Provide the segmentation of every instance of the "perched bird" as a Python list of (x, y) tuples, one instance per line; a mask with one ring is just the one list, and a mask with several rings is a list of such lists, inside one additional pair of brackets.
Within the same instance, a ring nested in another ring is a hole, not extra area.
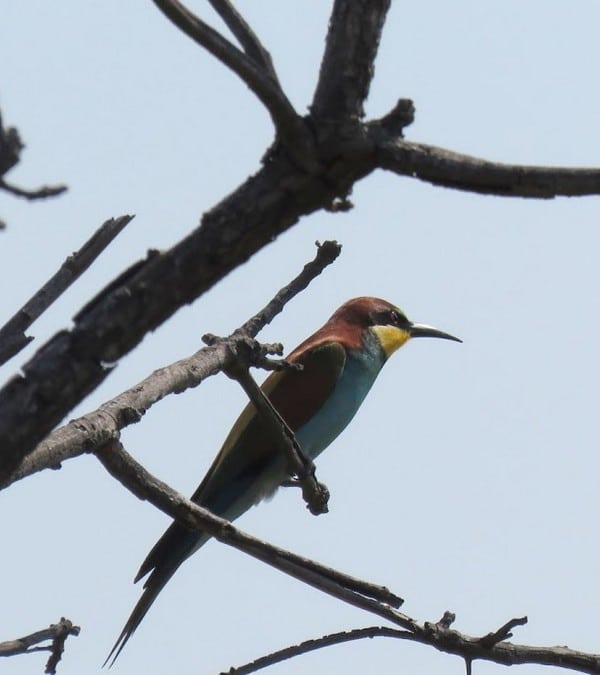
[[(340, 434), (354, 416), (389, 356), (411, 338), (426, 337), (440, 338), (461, 342), (458, 338), (426, 325), (411, 323), (400, 309), (383, 300), (371, 297), (358, 297), (343, 304), (321, 328), (297, 347), (288, 357), (289, 362), (302, 364), (302, 370), (288, 369), (274, 372), (264, 382), (261, 388), (293, 431), (304, 453), (314, 459)], [(238, 418), (208, 472), (191, 500), (231, 522), (251, 507), (272, 494), (288, 478), (287, 459), (272, 439), (270, 431), (250, 403)], [(138, 571), (135, 582), (149, 574), (140, 597), (107, 659), (115, 660), (140, 623), (159, 593), (184, 560), (206, 543), (210, 535), (173, 522), (149, 553)]]

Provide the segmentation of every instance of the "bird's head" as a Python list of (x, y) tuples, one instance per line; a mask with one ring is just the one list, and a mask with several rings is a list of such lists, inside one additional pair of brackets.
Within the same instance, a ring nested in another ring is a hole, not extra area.
[(444, 339), (462, 342), (459, 338), (425, 324), (414, 323), (408, 319), (401, 309), (382, 299), (371, 297), (359, 297), (346, 302), (335, 312), (329, 321), (341, 327), (345, 326), (346, 340), (358, 349), (362, 344), (365, 331), (368, 331), (376, 337), (386, 358), (412, 338), (427, 337)]

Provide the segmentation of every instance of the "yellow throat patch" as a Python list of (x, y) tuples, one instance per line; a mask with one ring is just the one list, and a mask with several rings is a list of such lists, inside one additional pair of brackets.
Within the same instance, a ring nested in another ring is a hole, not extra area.
[(371, 331), (375, 334), (387, 358), (407, 342), (410, 337), (410, 333), (407, 331), (392, 325), (378, 325), (371, 327)]

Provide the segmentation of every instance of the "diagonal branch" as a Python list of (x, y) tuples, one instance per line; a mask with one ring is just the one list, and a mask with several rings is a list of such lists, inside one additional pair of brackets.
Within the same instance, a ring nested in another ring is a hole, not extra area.
[(118, 218), (106, 221), (79, 250), (68, 256), (60, 268), (18, 311), (5, 325), (0, 328), (0, 365), (4, 363), (28, 344), (34, 338), (25, 335), (25, 331), (79, 278), (131, 220), (134, 216), (123, 216)]
[(362, 119), (364, 115), (363, 104), (368, 95), (381, 35), (388, 10), (390, 6), (390, 0), (336, 0), (331, 15), (323, 60), (321, 65), (319, 78), (311, 106), (311, 115), (319, 120), (338, 119)]
[[(43, 441), (4, 480), (0, 480), (0, 489), (37, 472), (50, 468), (58, 469), (63, 461), (94, 450), (117, 438), (121, 429), (140, 420), (147, 410), (167, 395), (182, 392), (188, 388), (196, 387), (205, 379), (223, 370), (232, 363), (234, 356), (225, 341), (219, 341), (215, 345), (204, 348), (187, 358), (155, 371), (141, 382), (100, 406), (97, 410), (72, 421), (52, 433)], [(342, 247), (334, 241), (327, 241), (318, 246), (316, 255), (291, 282), (282, 288), (269, 303), (235, 331), (230, 338), (231, 342), (238, 340), (246, 341), (253, 338), (283, 310), (284, 306), (336, 259)]]
[(257, 40), (229, 3), (219, 2), (216, 8), (245, 48), (249, 47), (252, 54), (260, 53), (258, 61), (246, 55), (214, 29), (203, 21), (177, 0), (153, 0), (157, 7), (183, 32), (208, 51), (242, 79), (268, 110), (279, 136), (289, 147), (308, 151), (311, 145), (310, 137), (302, 119), (296, 112), (271, 72), (272, 68), (264, 70), (265, 52), (259, 49)]
[[(187, 499), (151, 474), (128, 454), (119, 442), (115, 441), (97, 450), (95, 454), (110, 474), (138, 498), (146, 500), (171, 517), (189, 528), (208, 532), (218, 540), (243, 552), (283, 572), (336, 597), (344, 597), (346, 601), (357, 606), (380, 606), (393, 615), (404, 616), (394, 608), (402, 604), (402, 599), (384, 587), (360, 580), (268, 543), (244, 533), (225, 520)], [(409, 620), (405, 625), (412, 625)]]
[[(238, 381), (262, 418), (279, 450), (287, 458), (290, 474), (296, 477), (292, 485), (299, 485), (302, 489), (302, 494), (308, 508), (313, 515), (320, 515), (328, 512), (329, 489), (324, 485), (318, 482), (316, 478), (316, 467), (310, 458), (304, 453), (297, 440), (294, 433), (250, 375), (249, 368), (251, 361), (248, 355), (244, 357), (240, 354), (240, 350), (236, 349), (231, 364), (225, 371), (228, 376)], [(285, 364), (290, 368), (296, 364)]]
[(210, 4), (223, 20), (244, 50), (247, 56), (252, 60), (268, 75), (278, 84), (278, 78), (271, 57), (269, 53), (249, 25), (235, 8), (229, 0), (209, 0)]
[(394, 134), (388, 132), (377, 124), (369, 127), (370, 136), (376, 145), (377, 162), (380, 167), (398, 174), (417, 178), (436, 185), (477, 193), (511, 197), (550, 198), (558, 196), (600, 195), (600, 169), (532, 166), (497, 163), (431, 145), (406, 141)]

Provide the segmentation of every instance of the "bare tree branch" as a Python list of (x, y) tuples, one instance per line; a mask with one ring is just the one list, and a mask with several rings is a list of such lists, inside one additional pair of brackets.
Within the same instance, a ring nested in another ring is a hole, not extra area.
[[(117, 441), (120, 429), (139, 420), (144, 411), (168, 393), (198, 384), (206, 376), (232, 365), (226, 341), (151, 375), (137, 387), (52, 435), (27, 455), (75, 404), (103, 380), (118, 359), (138, 344), (145, 334), (202, 293), (303, 216), (321, 208), (339, 210), (350, 207), (346, 197), (355, 182), (379, 167), (439, 185), (486, 194), (546, 198), (558, 195), (600, 194), (600, 169), (549, 168), (499, 164), (428, 145), (402, 141), (402, 129), (412, 121), (412, 107), (399, 105), (390, 114), (366, 125), (361, 123), (383, 24), (390, 4), (389, 0), (335, 0), (324, 57), (309, 119), (301, 119), (279, 85), (269, 54), (228, 0), (209, 0), (243, 48), (243, 52), (175, 0), (153, 0), (177, 26), (239, 76), (266, 107), (274, 122), (280, 141), (266, 155), (263, 168), (204, 216), (201, 227), (167, 253), (153, 254), (122, 275), (78, 314), (72, 330), (61, 332), (46, 344), (0, 392), (0, 483), (6, 484), (43, 468), (58, 466), (63, 459), (93, 449), (109, 471), (136, 495), (151, 502), (187, 526), (206, 530), (221, 540), (333, 596), (399, 625), (405, 630), (366, 629), (425, 644), (463, 658), (470, 674), (472, 660), (481, 659), (507, 664), (530, 663), (559, 666), (583, 672), (600, 673), (600, 656), (562, 648), (538, 648), (504, 642), (525, 618), (516, 618), (482, 637), (471, 637), (450, 629), (455, 616), (448, 612), (436, 623), (421, 623), (395, 610), (402, 600), (384, 588), (367, 584), (256, 540), (182, 497), (148, 473), (122, 450)], [(16, 163), (22, 146), (14, 129), (3, 131), (0, 119), (0, 177)], [(28, 198), (40, 198), (59, 188), (44, 188), (36, 192), (13, 187), (0, 178), (0, 188)]]
[(363, 104), (368, 95), (374, 69), (374, 64), (385, 20), (390, 4), (390, 0), (336, 0), (331, 15), (324, 56), (321, 65), (319, 79), (310, 109), (313, 117), (320, 121), (331, 120), (361, 120), (364, 116)]
[[(322, 175), (306, 175), (282, 155), (272, 156), (260, 171), (204, 216), (201, 227), (164, 254), (154, 253), (118, 279), (76, 317), (73, 328), (56, 335), (23, 367), (23, 371), (0, 390), (0, 444), (4, 450), (0, 458), (0, 483), (4, 482), (21, 461), (81, 399), (104, 379), (115, 362), (137, 344), (145, 334), (167, 319), (175, 310), (198, 296), (281, 232), (291, 226), (300, 215), (332, 203), (338, 195), (345, 194), (356, 180), (370, 172), (378, 164), (384, 167), (385, 148), (378, 147), (382, 127), (371, 127), (367, 138), (361, 134), (336, 147), (340, 155)], [(533, 188), (534, 179), (527, 176), (545, 176), (549, 184), (555, 179), (563, 194), (600, 193), (598, 170), (570, 169), (539, 169), (530, 174), (512, 166), (510, 171), (504, 170), (505, 179), (513, 181), (520, 176), (521, 192), (498, 191), (499, 194), (542, 194), (543, 190)], [(392, 146), (410, 149), (399, 160), (408, 162), (401, 172), (412, 176), (421, 167), (433, 164), (430, 155), (417, 144), (404, 144), (396, 139)], [(457, 176), (465, 163), (474, 179), (473, 160), (464, 156), (452, 165)], [(559, 181), (570, 176), (570, 192)], [(451, 182), (450, 172), (446, 170), (446, 181)]]
[(334, 198), (340, 179), (325, 183), (299, 172), (284, 157), (267, 162), (264, 168), (204, 216), (201, 227), (166, 253), (154, 253), (114, 283), (83, 312), (76, 316), (72, 329), (58, 333), (22, 367), (22, 372), (0, 390), (0, 444), (4, 450), (0, 457), (0, 483), (7, 478), (21, 461), (83, 397), (97, 386), (109, 373), (113, 364), (122, 356), (136, 346), (146, 333), (162, 323), (181, 306), (192, 301), (265, 244), (272, 241), (277, 230), (290, 228), (302, 212), (311, 211)]
[(210, 3), (223, 20), (244, 50), (247, 56), (251, 59), (267, 74), (277, 83), (279, 83), (277, 75), (270, 55), (257, 36), (245, 20), (235, 8), (229, 0), (209, 0)]
[(280, 86), (267, 53), (244, 21), (228, 2), (211, 2), (242, 45), (250, 53), (246, 55), (214, 29), (203, 21), (177, 0), (152, 0), (156, 5), (179, 29), (204, 48), (240, 77), (254, 93), (267, 109), (270, 114), (279, 136), (302, 164), (312, 165), (312, 138), (302, 119), (296, 112)]
[[(251, 376), (249, 370), (252, 360), (248, 355), (243, 356), (240, 349), (243, 345), (235, 345), (234, 357), (231, 364), (225, 370), (227, 375), (239, 382), (252, 403), (263, 419), (266, 426), (271, 432), (271, 436), (280, 450), (287, 458), (290, 469), (289, 473), (297, 477), (296, 481), (285, 484), (290, 485), (299, 485), (302, 489), (302, 495), (312, 515), (320, 515), (328, 512), (329, 489), (324, 485), (318, 482), (316, 478), (316, 468), (313, 462), (303, 451), (295, 437), (294, 433)], [(289, 368), (296, 364), (287, 364)]]
[(219, 675), (246, 675), (295, 657), (327, 647), (367, 638), (382, 637), (402, 638), (411, 634), (388, 627), (373, 627), (365, 628), (343, 631), (304, 641), (298, 644), (281, 649), (238, 667), (233, 667)]
[[(199, 228), (166, 253), (154, 254), (114, 282), (94, 302), (76, 317), (73, 328), (53, 337), (0, 392), (0, 483), (7, 479), (25, 456), (62, 420), (64, 416), (106, 377), (114, 364), (152, 330), (183, 305), (195, 299), (276, 236), (293, 225), (300, 216), (321, 208), (333, 210), (348, 203), (345, 199), (355, 182), (382, 165), (409, 176), (421, 173), (430, 180), (467, 189), (473, 187), (451, 177), (449, 169), (434, 174), (430, 154), (417, 144), (400, 145), (382, 123), (363, 126), (356, 121), (344, 126), (346, 134), (329, 134), (330, 123), (313, 115), (308, 124), (319, 141), (314, 150), (311, 171), (297, 161), (304, 152), (299, 141), (296, 151), (278, 144), (266, 155), (262, 169), (205, 215)], [(350, 98), (356, 102), (368, 93), (364, 81), (371, 68), (387, 6), (382, 0), (376, 2), (337, 0), (334, 10), (347, 21), (339, 33), (330, 30), (331, 50), (345, 35), (350, 45), (345, 60), (356, 59), (359, 75), (349, 79)], [(234, 60), (240, 68), (258, 72), (260, 81), (270, 90), (277, 86), (249, 58), (173, 0), (155, 0), (179, 25), (220, 58)], [(594, 170), (565, 170), (572, 178), (569, 191), (563, 190), (560, 194), (600, 193)], [(495, 188), (498, 194), (522, 194), (547, 196), (532, 179), (521, 191)], [(472, 159), (462, 157), (451, 168), (459, 178), (462, 170), (474, 175)], [(333, 78), (332, 55), (321, 76)], [(514, 171), (504, 178), (512, 181), (519, 167), (513, 167)], [(363, 22), (358, 7), (370, 13)], [(545, 176), (550, 183), (557, 169)], [(398, 147), (406, 150), (400, 159)]]
[(95, 451), (96, 455), (110, 474), (138, 498), (148, 501), (171, 517), (189, 528), (208, 532), (218, 540), (243, 552), (277, 569), (335, 597), (339, 597), (356, 606), (380, 606), (398, 617), (404, 616), (393, 608), (403, 603), (402, 599), (384, 587), (360, 580), (258, 539), (242, 532), (226, 520), (189, 500), (155, 477), (131, 457), (119, 442), (115, 441)]
[[(25, 198), (29, 200), (33, 200), (46, 198), (58, 195), (65, 191), (67, 187), (62, 185), (58, 186), (44, 186), (34, 190), (26, 189), (12, 185), (6, 182), (3, 176), (19, 162), (21, 152), (25, 146), (22, 141), (16, 128), (12, 127), (4, 127), (2, 121), (2, 116), (0, 111), (0, 189), (10, 193), (16, 196)], [(4, 225), (0, 220), (0, 229), (3, 229)]]
[(448, 611), (438, 623), (421, 623), (395, 609), (402, 601), (384, 587), (368, 584), (274, 546), (243, 533), (227, 521), (214, 515), (190, 501), (153, 476), (127, 454), (118, 442), (95, 451), (97, 456), (111, 474), (136, 496), (149, 501), (155, 506), (190, 529), (197, 529), (208, 532), (221, 542), (238, 549), (342, 601), (381, 617), (404, 629), (393, 636), (431, 646), (440, 651), (456, 655), (468, 661), (483, 660), (506, 665), (525, 664), (551, 665), (581, 672), (600, 674), (600, 655), (581, 652), (562, 647), (537, 647), (490, 640), (490, 636), (508, 636), (513, 626), (525, 624), (526, 618), (513, 619), (497, 630), (482, 637), (470, 636), (448, 628), (455, 616)]
[[(63, 617), (57, 624), (52, 624), (47, 628), (17, 639), (0, 643), (0, 657), (14, 656), (15, 655), (36, 653), (42, 651), (50, 651), (51, 653), (46, 665), (44, 673), (54, 674), (59, 661), (60, 661), (63, 653), (66, 640), (69, 635), (78, 636), (80, 631), (78, 626), (73, 625), (71, 621)], [(35, 646), (50, 639), (52, 644), (43, 646)]]
[(111, 219), (105, 222), (79, 250), (68, 256), (57, 272), (42, 286), (0, 330), (0, 365), (4, 363), (29, 343), (34, 337), (25, 336), (25, 332), (40, 315), (45, 311), (79, 278), (131, 220), (134, 216), (123, 216), (116, 219)]
[(511, 197), (550, 198), (558, 196), (600, 195), (600, 168), (572, 168), (514, 165), (493, 162), (430, 145), (406, 141), (394, 134), (390, 134), (379, 126), (374, 125), (370, 127), (371, 136), (376, 144), (379, 167), (399, 174), (416, 178), (441, 186), (477, 193)]
[(26, 189), (15, 186), (0, 178), (0, 188), (16, 196), (24, 198), (31, 201), (43, 199), (60, 195), (68, 189), (66, 185), (50, 186), (44, 186), (34, 189)]
[(502, 641), (509, 639), (513, 635), (511, 631), (516, 627), (526, 625), (528, 621), (526, 616), (511, 619), (495, 631), (491, 632), (479, 639), (483, 647), (490, 647)]
[[(411, 641), (434, 647), (439, 650), (464, 658), (469, 668), (473, 660), (485, 660), (504, 665), (528, 664), (549, 665), (575, 671), (595, 674), (600, 673), (600, 655), (581, 652), (562, 647), (532, 647), (501, 642), (486, 648), (482, 641), (486, 638), (475, 638), (453, 631), (446, 631), (442, 628), (428, 634), (427, 631), (416, 633), (385, 627), (374, 626), (365, 628), (344, 631), (305, 641), (299, 644), (285, 648), (259, 658), (240, 667), (233, 667), (220, 675), (248, 675), (259, 670), (306, 653), (327, 647), (366, 638), (385, 637)], [(522, 625), (527, 619), (520, 618), (507, 622), (515, 625)]]
[(370, 627), (346, 631), (342, 631), (317, 638), (306, 640), (298, 644), (281, 649), (238, 667), (232, 667), (223, 672), (219, 675), (246, 675), (304, 654), (331, 646), (367, 638), (382, 637), (397, 637), (405, 635), (404, 631), (386, 627)]
[[(41, 470), (60, 467), (62, 461), (94, 450), (117, 438), (120, 430), (131, 424), (138, 422), (149, 408), (169, 394), (178, 393), (199, 385), (204, 379), (225, 369), (235, 357), (226, 341), (222, 340), (214, 345), (200, 350), (192, 356), (157, 370), (142, 381), (101, 406), (95, 411), (70, 422), (54, 432), (36, 447), (33, 452), (22, 461), (16, 470), (0, 481), (0, 488), (8, 487), (12, 483)], [(283, 310), (284, 306), (336, 259), (342, 247), (331, 240), (318, 245), (316, 255), (291, 282), (282, 288), (269, 303), (241, 326), (228, 338), (231, 344), (252, 339)], [(256, 352), (261, 355), (259, 347)]]

